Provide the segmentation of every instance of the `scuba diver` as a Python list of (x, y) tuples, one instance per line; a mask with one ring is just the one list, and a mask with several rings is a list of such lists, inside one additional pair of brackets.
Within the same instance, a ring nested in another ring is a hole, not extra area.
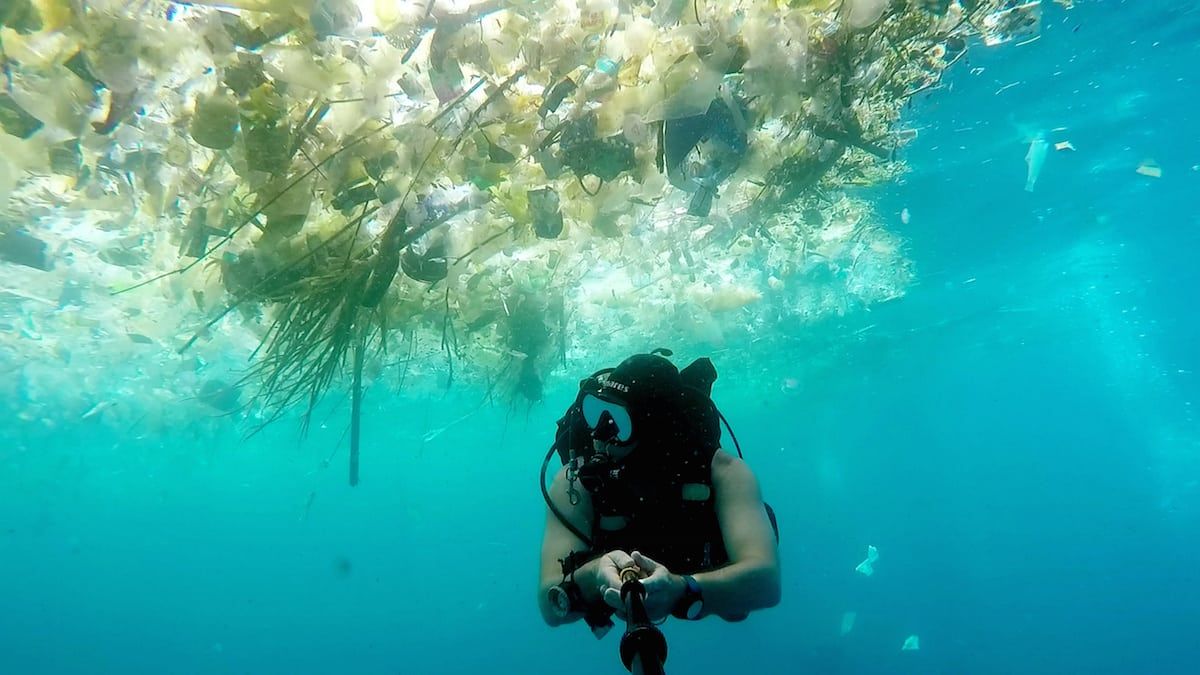
[[(548, 509), (541, 554), (538, 603), (546, 624), (554, 627), (583, 618), (599, 638), (611, 628), (613, 614), (629, 622), (621, 586), (634, 576), (642, 583), (645, 612), (653, 623), (670, 616), (691, 621), (713, 614), (731, 622), (742, 620), (752, 611), (775, 606), (781, 598), (776, 517), (762, 499), (757, 480), (743, 460), (719, 448), (723, 417), (709, 398), (717, 374), (708, 358), (699, 359), (680, 372), (666, 357), (672, 352), (661, 349), (629, 357), (615, 368), (602, 370), (583, 380), (577, 397), (558, 424), (555, 442), (542, 465), (542, 490)], [(547, 490), (545, 472), (556, 452), (564, 464)]]

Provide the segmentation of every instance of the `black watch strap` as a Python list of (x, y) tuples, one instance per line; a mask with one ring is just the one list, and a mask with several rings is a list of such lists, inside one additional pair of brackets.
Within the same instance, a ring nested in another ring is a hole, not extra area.
[(591, 630), (594, 636), (598, 639), (603, 638), (614, 625), (612, 620), (613, 610), (605, 604), (590, 606), (586, 609), (584, 616), (584, 620)]
[(611, 619), (614, 612), (609, 606), (602, 601), (594, 605), (588, 604), (579, 585), (574, 580), (574, 572), (587, 561), (595, 557), (585, 552), (573, 552), (564, 560), (560, 561), (563, 567), (564, 579), (560, 587), (566, 594), (570, 613), (581, 612), (585, 622), (598, 639), (604, 637), (614, 624)]
[(583, 612), (586, 608), (582, 591), (577, 583), (572, 579), (566, 579), (560, 585), (566, 593), (568, 600), (569, 612)]
[(703, 612), (703, 597), (701, 588), (695, 578), (689, 575), (684, 575), (685, 589), (684, 593), (673, 608), (671, 613), (674, 617), (686, 620), (694, 620), (699, 618)]

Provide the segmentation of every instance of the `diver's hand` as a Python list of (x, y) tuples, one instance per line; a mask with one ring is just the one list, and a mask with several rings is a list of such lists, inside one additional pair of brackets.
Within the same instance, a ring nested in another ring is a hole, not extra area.
[(593, 583), (597, 593), (604, 602), (617, 611), (618, 615), (624, 618), (624, 605), (620, 596), (620, 590), (622, 583), (620, 575), (621, 570), (637, 566), (633, 557), (623, 551), (615, 550), (596, 559), (595, 563)]
[(644, 604), (650, 619), (654, 621), (658, 621), (670, 615), (673, 609), (683, 596), (686, 590), (686, 583), (683, 578), (670, 572), (665, 565), (658, 563), (636, 551), (630, 556), (643, 574), (642, 584), (646, 592)]

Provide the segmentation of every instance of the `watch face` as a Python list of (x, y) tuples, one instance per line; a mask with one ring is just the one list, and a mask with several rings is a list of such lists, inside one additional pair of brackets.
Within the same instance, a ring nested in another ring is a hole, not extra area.
[(688, 606), (686, 610), (686, 616), (690, 621), (699, 618), (703, 608), (703, 603), (701, 600), (697, 599)]
[(561, 618), (566, 616), (570, 610), (570, 599), (565, 589), (560, 586), (554, 586), (548, 590), (548, 599), (554, 614)]

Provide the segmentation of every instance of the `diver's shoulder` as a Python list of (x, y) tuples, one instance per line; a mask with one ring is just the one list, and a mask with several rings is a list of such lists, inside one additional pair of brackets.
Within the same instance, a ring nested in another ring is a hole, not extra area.
[(724, 471), (744, 469), (747, 468), (745, 462), (740, 458), (728, 452), (722, 448), (718, 448), (714, 454), (712, 460), (712, 467), (713, 471)]
[(730, 482), (735, 481), (739, 482), (756, 480), (754, 475), (748, 464), (742, 459), (722, 449), (718, 449), (713, 457), (711, 467), (714, 482)]

